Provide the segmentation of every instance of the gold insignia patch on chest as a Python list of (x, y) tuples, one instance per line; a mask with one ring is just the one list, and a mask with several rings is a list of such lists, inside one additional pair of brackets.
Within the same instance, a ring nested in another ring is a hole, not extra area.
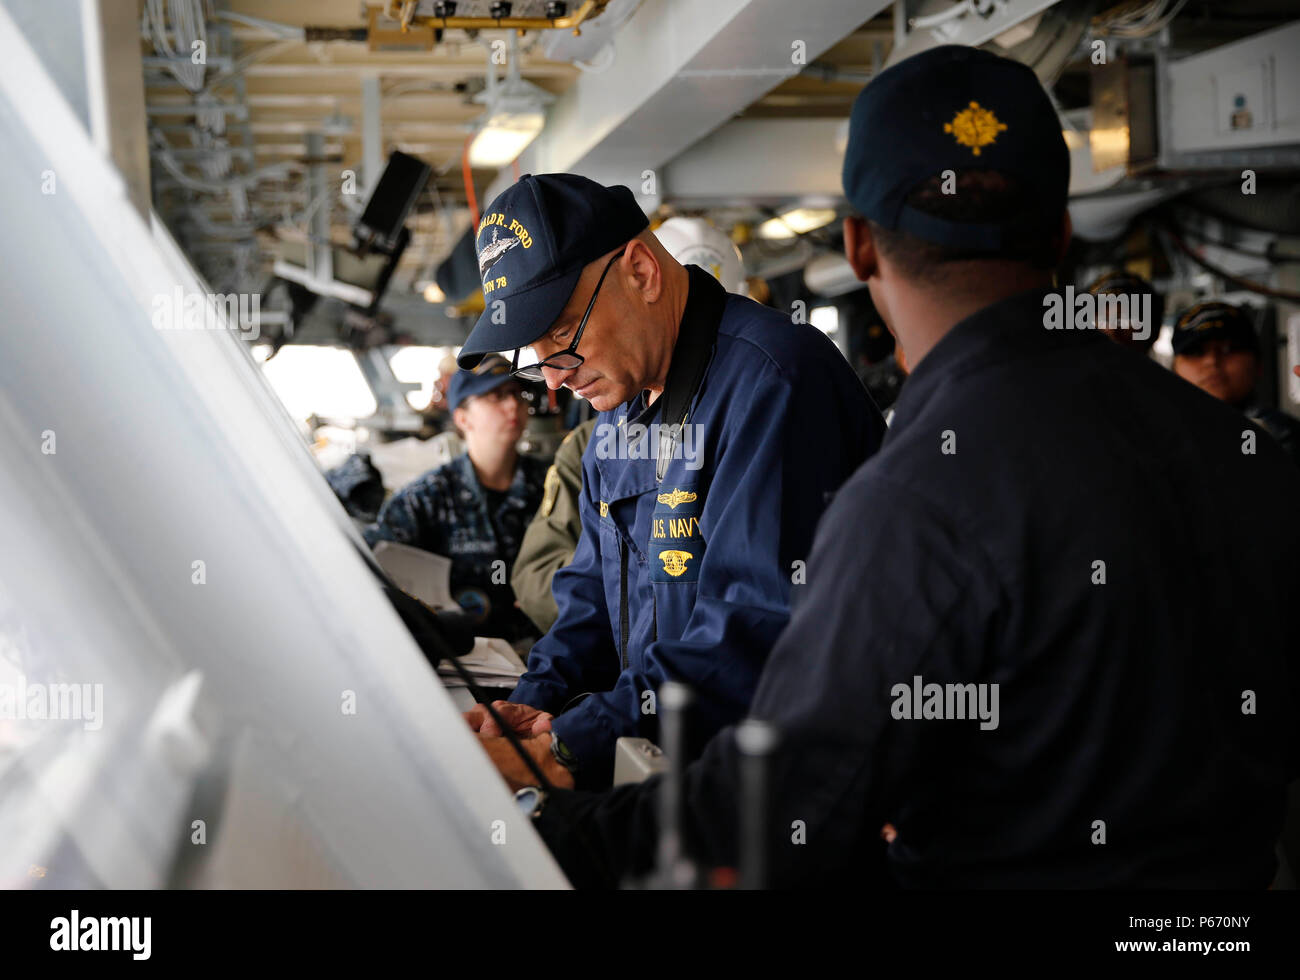
[(975, 156), (981, 155), (981, 147), (994, 143), (998, 133), (1007, 130), (1007, 125), (999, 121), (993, 111), (980, 106), (977, 102), (971, 101), (968, 107), (959, 111), (950, 123), (944, 123), (944, 132), (953, 134), (959, 144), (970, 147)]
[(687, 492), (674, 488), (671, 492), (658, 494), (657, 501), (661, 504), (667, 505), (671, 509), (675, 509), (679, 504), (693, 502), (698, 498), (696, 492)]
[(679, 550), (665, 550), (660, 552), (658, 557), (663, 563), (665, 573), (675, 577), (682, 575), (687, 569), (687, 562), (694, 557), (692, 553)]
[(609, 513), (609, 507), (608, 503), (602, 500), (603, 501), (599, 501), (599, 512), (601, 517), (606, 517)]

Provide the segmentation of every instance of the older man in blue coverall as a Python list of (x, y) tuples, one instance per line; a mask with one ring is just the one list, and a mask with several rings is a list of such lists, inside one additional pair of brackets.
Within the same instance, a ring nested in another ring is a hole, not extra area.
[[(658, 737), (654, 694), (665, 679), (685, 682), (696, 691), (694, 746), (745, 714), (772, 644), (788, 620), (791, 590), (816, 572), (803, 567), (817, 522), (836, 489), (880, 444), (884, 423), (842, 355), (820, 331), (726, 291), (702, 269), (678, 264), (656, 239), (630, 191), (565, 174), (525, 176), (486, 209), (477, 242), (487, 306), (460, 355), (461, 366), (471, 367), (487, 352), (506, 351), (527, 375), (570, 388), (602, 412), (583, 462), (582, 535), (573, 563), (554, 577), (559, 620), (531, 652), (528, 669), (508, 701), (495, 706), (554, 785), (597, 788), (610, 784), (615, 742), (620, 736)], [(480, 705), (466, 715), (508, 783), (518, 786), (536, 781)]]

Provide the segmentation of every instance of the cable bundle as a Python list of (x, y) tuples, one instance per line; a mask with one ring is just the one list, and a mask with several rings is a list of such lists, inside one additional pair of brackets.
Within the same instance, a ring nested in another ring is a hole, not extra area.
[(1104, 12), (1094, 20), (1096, 34), (1127, 38), (1145, 38), (1157, 33), (1169, 24), (1185, 5), (1188, 0), (1147, 0), (1140, 3), (1123, 5)]
[[(202, 0), (168, 0), (168, 16), (164, 16), (163, 0), (146, 0), (143, 16), (143, 31), (160, 54), (176, 61), (167, 67), (175, 78), (190, 91), (198, 91), (203, 87), (206, 65), (190, 63), (195, 41), (202, 41), (205, 52), (208, 46)], [(172, 27), (168, 31), (168, 19)]]

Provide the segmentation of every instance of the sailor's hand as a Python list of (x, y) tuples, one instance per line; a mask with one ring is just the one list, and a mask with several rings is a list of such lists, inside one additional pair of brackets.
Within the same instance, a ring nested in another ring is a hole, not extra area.
[[(538, 781), (535, 775), (505, 738), (479, 734), (480, 743), (512, 791), (528, 786), (536, 786)], [(552, 736), (549, 733), (521, 739), (522, 747), (536, 763), (549, 782), (557, 788), (571, 789), (574, 785), (573, 775), (554, 758), (551, 748)]]
[[(506, 723), (512, 727), (516, 734), (523, 736), (534, 736), (550, 731), (553, 715), (527, 705), (498, 700), (492, 705)], [(500, 727), (484, 705), (478, 704), (463, 714), (472, 730), (482, 735), (499, 736), (504, 735)]]

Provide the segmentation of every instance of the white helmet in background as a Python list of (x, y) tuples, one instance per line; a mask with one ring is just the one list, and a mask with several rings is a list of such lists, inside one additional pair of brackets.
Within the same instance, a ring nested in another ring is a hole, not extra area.
[(715, 276), (727, 291), (747, 295), (747, 287), (740, 251), (728, 236), (705, 220), (700, 218), (674, 217), (664, 222), (654, 232), (666, 250), (681, 264), (695, 264)]

